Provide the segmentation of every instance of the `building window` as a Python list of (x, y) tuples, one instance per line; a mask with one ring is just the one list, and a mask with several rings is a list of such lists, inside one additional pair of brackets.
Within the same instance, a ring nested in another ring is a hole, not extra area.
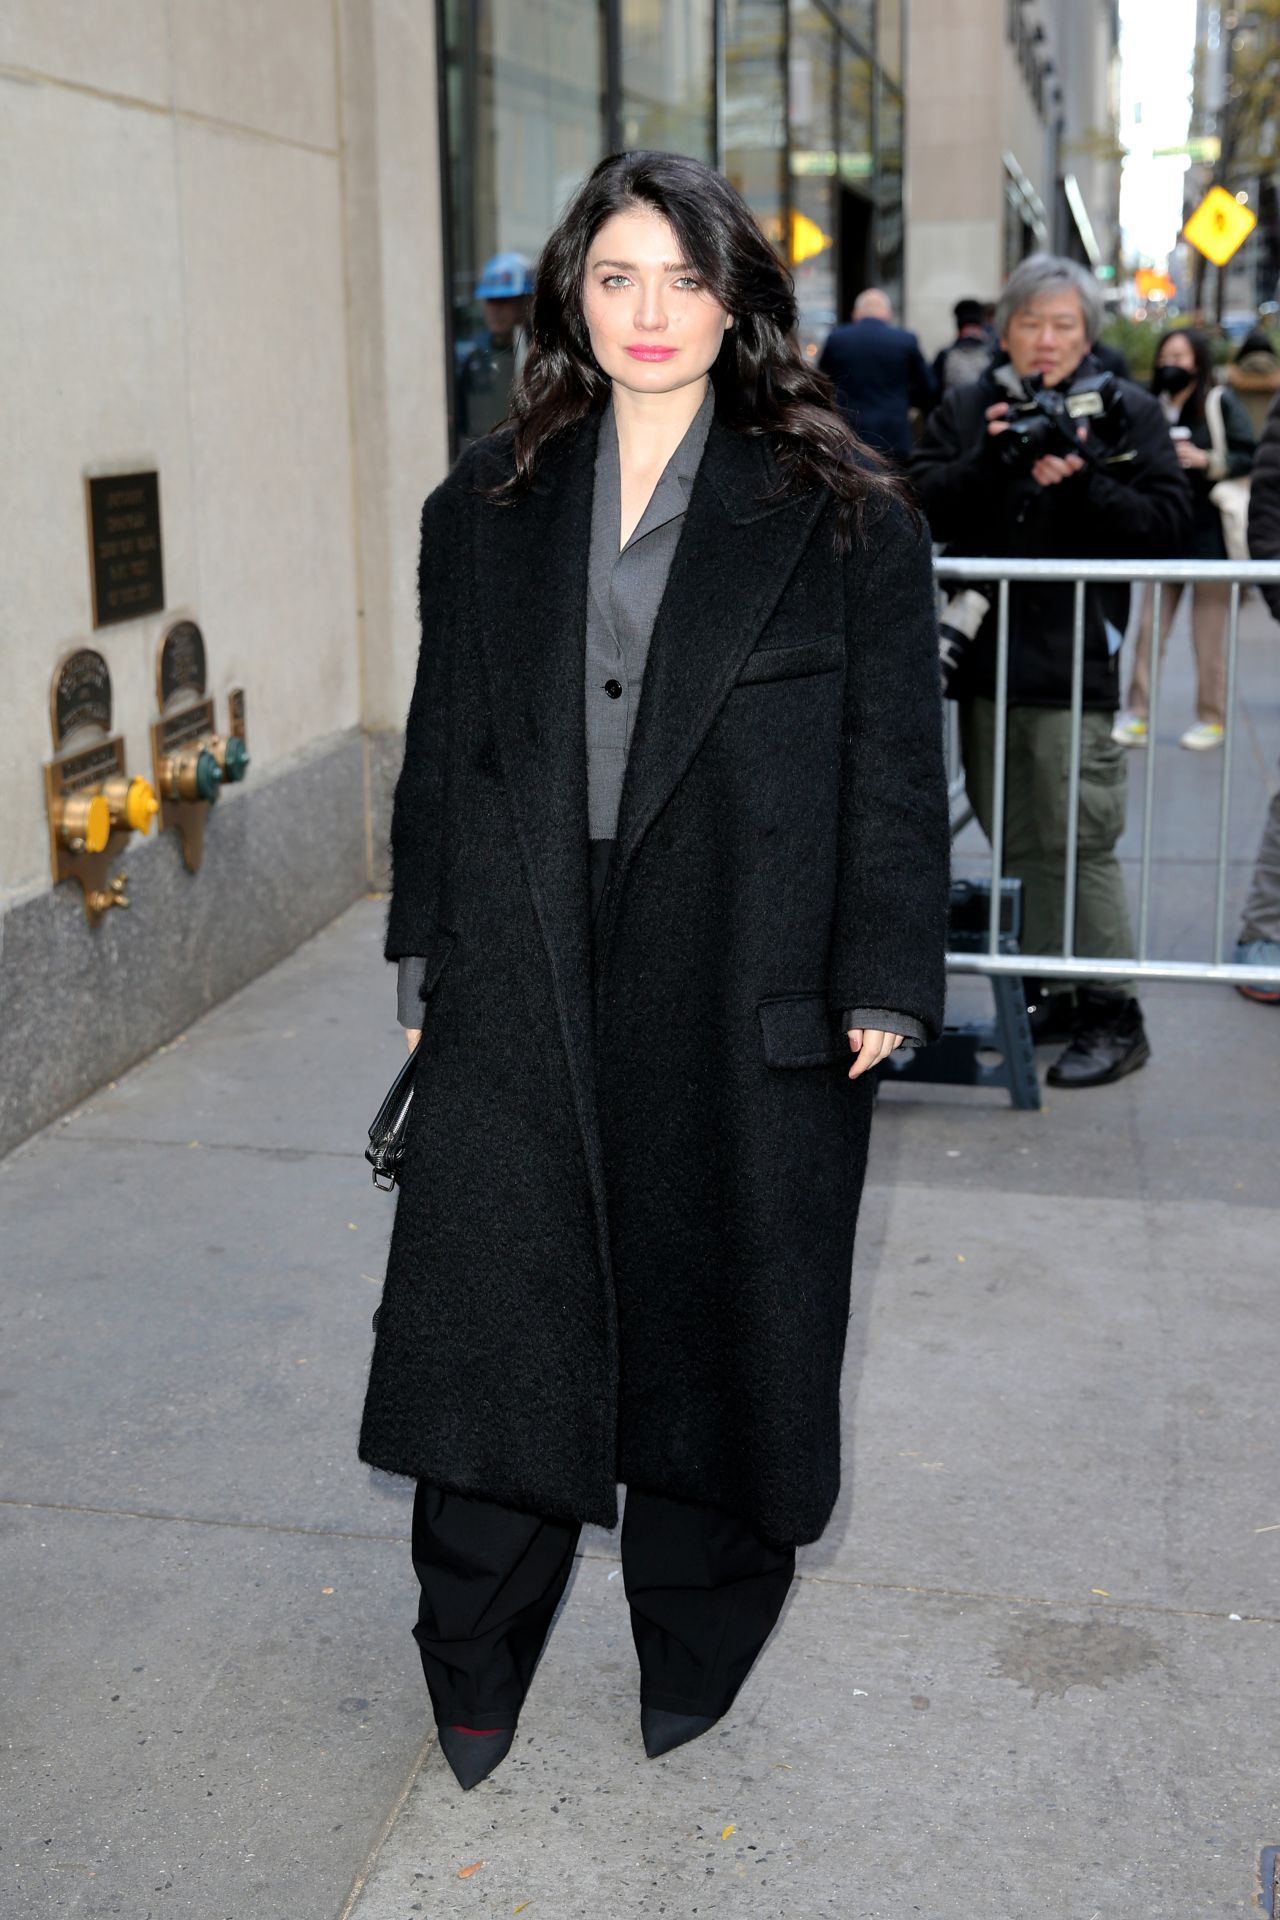
[(902, 0), (437, 0), (442, 40), (451, 328), (455, 370), (454, 450), (504, 417), (522, 354), (490, 330), (503, 315), (478, 297), (482, 270), (494, 255), (517, 253), (534, 262), (567, 199), (607, 149), (611, 133), (625, 145), (684, 153), (717, 164), (742, 194), (796, 279), (802, 348), (815, 358), (833, 322), (846, 317), (858, 290), (875, 281), (898, 300), (902, 281)]
[(881, 77), (878, 104), (876, 150), (876, 253), (878, 282), (889, 295), (897, 311), (901, 309), (904, 274), (903, 157), (903, 102), (901, 93)]
[(837, 163), (836, 120), (837, 32), (827, 11), (804, 0), (791, 0), (790, 20), (788, 116), (791, 181), (790, 257), (799, 311), (798, 334), (802, 350), (814, 359), (836, 318), (837, 278), (835, 173)]
[(1006, 278), (1024, 258), (1035, 251), (1047, 248), (1051, 239), (1046, 210), (1030, 181), (1010, 154), (1004, 156), (1005, 177), (1004, 198), (1004, 274)]
[(784, 58), (786, 34), (786, 0), (723, 0), (723, 100), (721, 110), (721, 170), (748, 202), (767, 237), (784, 258), (788, 257), (787, 218), (787, 133)]
[(879, 7), (876, 0), (833, 0), (833, 10), (837, 15), (841, 26), (850, 34), (859, 40), (864, 49), (870, 50), (875, 46), (877, 14), (886, 9), (886, 0), (880, 0)]
[(840, 46), (839, 131), (839, 268), (838, 319), (847, 320), (858, 292), (879, 280), (879, 268), (875, 253), (876, 154), (875, 149), (875, 69), (867, 54), (844, 39)]
[[(515, 357), (513, 346), (486, 327), (486, 306), (476, 295), (486, 261), (512, 251), (534, 260), (566, 199), (601, 155), (603, 135), (601, 18), (596, 0), (444, 0), (452, 333), (455, 371), (455, 439), (460, 444), (488, 430), (506, 414)], [(489, 317), (507, 317), (490, 306)]]
[(904, 54), (904, 0), (880, 0), (876, 10), (876, 27), (875, 48), (876, 56), (887, 78), (901, 89), (903, 78)]
[(715, 157), (713, 0), (621, 0), (622, 142), (626, 149), (658, 149), (689, 155), (713, 164)]

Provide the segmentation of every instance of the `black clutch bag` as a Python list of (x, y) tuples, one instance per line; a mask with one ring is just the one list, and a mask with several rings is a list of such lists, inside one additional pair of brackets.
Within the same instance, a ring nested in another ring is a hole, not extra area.
[(373, 1167), (373, 1184), (383, 1190), (390, 1190), (396, 1185), (403, 1156), (405, 1128), (412, 1100), (414, 1075), (420, 1048), (416, 1048), (407, 1057), (380, 1106), (369, 1131), (369, 1144), (364, 1155)]

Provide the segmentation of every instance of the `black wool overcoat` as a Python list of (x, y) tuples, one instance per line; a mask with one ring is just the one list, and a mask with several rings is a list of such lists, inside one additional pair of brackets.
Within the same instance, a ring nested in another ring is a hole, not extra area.
[(592, 965), (584, 701), (587, 574), (598, 414), (546, 448), (531, 492), (515, 505), (491, 504), (476, 489), (511, 470), (507, 434), (476, 444), (424, 505), (420, 578), (422, 644), (392, 822), (393, 883), (385, 955), (427, 955), (420, 1059), (360, 1441), (361, 1458), (384, 1469), (544, 1515), (614, 1524), (618, 1482), (732, 1511), (771, 1541), (812, 1541), (828, 1521), (839, 1486), (839, 1386), (856, 1222), (873, 1100), (867, 1077), (850, 1083), (842, 1007), (889, 1008), (941, 1025), (949, 841), (928, 539), (895, 502), (870, 513), (864, 542), (842, 560), (832, 542), (833, 501), (825, 490), (769, 502), (779, 472), (767, 444), (713, 420), (651, 640)]

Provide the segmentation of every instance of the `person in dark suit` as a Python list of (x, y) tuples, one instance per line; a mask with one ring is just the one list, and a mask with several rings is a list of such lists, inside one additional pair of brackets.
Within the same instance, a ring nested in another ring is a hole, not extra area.
[(859, 293), (853, 309), (851, 323), (832, 328), (819, 358), (819, 369), (833, 381), (837, 406), (856, 435), (865, 445), (903, 465), (912, 451), (911, 407), (926, 413), (936, 398), (936, 386), (915, 334), (894, 325), (890, 301), (881, 290), (872, 288)]
[(391, 825), (392, 883), (384, 953), (399, 964), (408, 1044), (420, 1051), (359, 1446), (367, 1463), (416, 1479), (412, 1554), (421, 1589), (416, 1637), (446, 1760), (468, 1788), (505, 1757), (585, 1521), (613, 1527), (626, 1484), (621, 1560), (640, 1672), (640, 1732), (651, 1756), (699, 1736), (727, 1711), (784, 1605), (798, 1544), (822, 1534), (839, 1490), (839, 1381), (875, 1068), (899, 1045), (935, 1036), (942, 1022), (949, 841), (929, 539), (898, 485), (863, 456), (796, 343), (794, 285), (736, 189), (700, 161), (634, 151), (601, 161), (565, 212), (536, 266), (530, 349), (511, 422), (475, 444), (424, 504), (419, 585), (422, 641)]

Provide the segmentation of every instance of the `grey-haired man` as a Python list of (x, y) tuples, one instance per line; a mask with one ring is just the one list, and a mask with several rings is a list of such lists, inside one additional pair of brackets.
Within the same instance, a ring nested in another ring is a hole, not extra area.
[[(978, 382), (949, 392), (934, 413), (910, 467), (936, 539), (958, 555), (1071, 559), (1161, 557), (1180, 553), (1191, 528), (1192, 502), (1159, 407), (1140, 387), (1106, 375), (1089, 352), (1104, 318), (1101, 293), (1095, 277), (1069, 259), (1036, 254), (1013, 272), (996, 310), (1001, 353)], [(1071, 719), (1073, 588), (1066, 583), (1011, 588), (1004, 868), (1023, 882), (1023, 949), (1038, 954), (1062, 953)], [(1133, 951), (1126, 895), (1115, 849), (1125, 822), (1125, 755), (1110, 736), (1119, 699), (1118, 656), (1128, 616), (1128, 585), (1092, 587), (1086, 593), (1075, 950), (1082, 955), (1122, 959)], [(1041, 998), (1040, 1038), (1069, 1031), (1070, 1043), (1048, 1072), (1049, 1083), (1067, 1089), (1105, 1084), (1143, 1065), (1151, 1051), (1131, 983), (1099, 979), (1072, 992), (1068, 981)], [(967, 791), (983, 830), (991, 831), (995, 725), (996, 625), (993, 607), (965, 654), (949, 690), (959, 701)], [(1040, 389), (1063, 395), (1093, 387), (1092, 411), (1067, 424), (1080, 449), (1048, 427), (1026, 446), (1018, 424), (1035, 416), (1018, 412)]]

